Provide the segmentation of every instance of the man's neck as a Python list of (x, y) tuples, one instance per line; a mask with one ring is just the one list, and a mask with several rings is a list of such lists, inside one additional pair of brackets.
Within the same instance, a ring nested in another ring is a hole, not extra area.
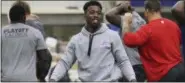
[(26, 14), (26, 20), (30, 18), (30, 14)]
[(93, 33), (97, 31), (98, 30), (100, 30), (98, 29), (102, 26), (100, 25), (96, 27), (90, 26), (91, 25), (86, 25), (86, 30), (91, 33)]
[(11, 24), (19, 23), (23, 23), (24, 24), (26, 22), (22, 21), (15, 21), (17, 22), (13, 21), (12, 20)]
[(162, 18), (161, 14), (159, 13), (154, 13), (150, 18), (148, 21), (150, 22), (151, 21)]

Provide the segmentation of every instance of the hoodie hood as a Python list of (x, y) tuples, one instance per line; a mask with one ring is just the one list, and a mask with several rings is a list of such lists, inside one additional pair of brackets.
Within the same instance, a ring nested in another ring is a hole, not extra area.
[(101, 28), (100, 26), (99, 30), (95, 31), (97, 32), (91, 33), (90, 32), (86, 30), (85, 26), (82, 28), (81, 33), (88, 36), (91, 34), (91, 35), (95, 35), (100, 34), (104, 32), (108, 29), (107, 25), (105, 23), (101, 23)]

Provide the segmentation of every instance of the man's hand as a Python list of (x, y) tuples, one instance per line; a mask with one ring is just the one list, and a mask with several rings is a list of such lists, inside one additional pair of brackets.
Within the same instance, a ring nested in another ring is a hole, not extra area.
[(131, 30), (132, 18), (132, 14), (130, 13), (125, 13), (124, 17), (123, 15), (124, 19), (122, 24), (123, 32), (122, 30), (123, 33), (128, 32), (132, 31)]
[(132, 22), (132, 14), (130, 13), (125, 13), (124, 17), (124, 21), (122, 22), (128, 23), (130, 25)]

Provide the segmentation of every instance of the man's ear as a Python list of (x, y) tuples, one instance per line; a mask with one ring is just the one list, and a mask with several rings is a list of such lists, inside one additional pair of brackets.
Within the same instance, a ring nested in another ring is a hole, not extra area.
[(146, 10), (145, 10), (147, 14), (149, 11), (147, 8)]

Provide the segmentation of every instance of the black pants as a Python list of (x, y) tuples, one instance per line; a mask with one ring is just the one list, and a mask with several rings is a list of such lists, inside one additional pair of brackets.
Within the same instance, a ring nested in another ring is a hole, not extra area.
[(133, 68), (135, 72), (137, 81), (140, 82), (144, 82), (146, 79), (145, 71), (144, 70), (143, 65), (139, 64), (141, 65), (134, 65)]
[(184, 65), (185, 64), (182, 63), (178, 64), (171, 69), (159, 82), (185, 82), (185, 70)]
[[(141, 65), (136, 65), (132, 66), (136, 75), (136, 78), (138, 82), (144, 82), (146, 80), (146, 76), (143, 68), (143, 65), (139, 64)], [(120, 82), (128, 82), (128, 81), (125, 77), (125, 76), (118, 81)]]

